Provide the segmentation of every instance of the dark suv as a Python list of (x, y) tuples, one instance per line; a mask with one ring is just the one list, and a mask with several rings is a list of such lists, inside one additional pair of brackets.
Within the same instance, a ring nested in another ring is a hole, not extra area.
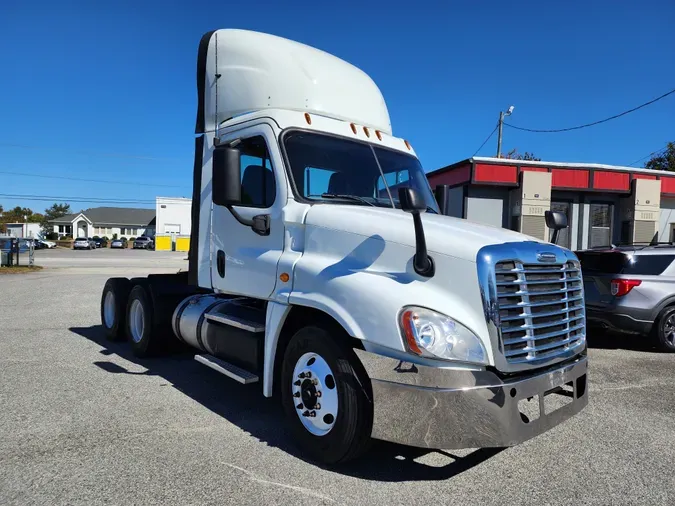
[(652, 336), (661, 349), (675, 353), (675, 245), (661, 245), (633, 246), (618, 246), (576, 252), (581, 264), (584, 285), (587, 321), (589, 325), (597, 324), (613, 330)]

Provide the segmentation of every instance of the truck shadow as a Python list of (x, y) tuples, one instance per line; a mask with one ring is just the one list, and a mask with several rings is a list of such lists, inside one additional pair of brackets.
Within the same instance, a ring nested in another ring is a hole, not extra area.
[[(149, 375), (161, 377), (181, 392), (262, 442), (282, 450), (301, 460), (306, 460), (293, 444), (290, 432), (278, 421), (285, 416), (277, 400), (263, 397), (259, 385), (241, 385), (194, 361), (194, 353), (179, 353), (158, 358), (140, 359), (134, 356), (127, 344), (107, 341), (102, 326), (72, 327), (70, 331), (95, 343), (101, 347), (101, 360), (95, 361), (94, 365), (112, 374)], [(429, 481), (449, 479), (480, 464), (504, 449), (479, 449), (465, 456), (458, 456), (442, 451), (421, 449), (375, 440), (371, 449), (360, 459), (341, 466), (333, 467), (329, 471), (368, 480), (400, 482), (405, 481)], [(131, 371), (103, 357), (115, 355), (145, 368), (144, 372)], [(429, 465), (416, 461), (420, 459), (430, 459), (437, 463), (441, 461), (446, 465)]]

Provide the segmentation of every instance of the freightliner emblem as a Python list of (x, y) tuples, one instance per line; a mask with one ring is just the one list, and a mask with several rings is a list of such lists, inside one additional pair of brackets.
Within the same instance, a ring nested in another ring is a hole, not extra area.
[(557, 259), (555, 254), (554, 253), (546, 252), (541, 252), (537, 254), (537, 257), (538, 261), (548, 263), (555, 263)]

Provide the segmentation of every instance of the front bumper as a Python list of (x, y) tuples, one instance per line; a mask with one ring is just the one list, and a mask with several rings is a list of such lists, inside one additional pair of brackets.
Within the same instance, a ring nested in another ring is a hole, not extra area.
[[(584, 408), (588, 401), (587, 378), (587, 359), (585, 355), (547, 369), (516, 378), (502, 379), (491, 371), (476, 371), (454, 370), (408, 363), (395, 359), (355, 349), (371, 380), (374, 410), (372, 437), (388, 441), (425, 448), (452, 449), (513, 446), (543, 433), (566, 420)], [(530, 401), (525, 418), (520, 412), (519, 401), (538, 396), (538, 418), (532, 415)], [(548, 404), (560, 404), (567, 401), (567, 404), (552, 411)], [(559, 386), (569, 390), (561, 393)]]

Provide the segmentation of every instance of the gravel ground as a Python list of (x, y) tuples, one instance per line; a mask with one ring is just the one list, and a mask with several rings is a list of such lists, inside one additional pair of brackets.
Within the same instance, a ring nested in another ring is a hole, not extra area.
[(469, 504), (486, 505), (675, 504), (675, 391), (672, 380), (675, 356), (658, 353), (632, 339), (592, 335), (590, 355), (590, 404), (582, 413), (538, 438), (504, 451), (427, 452), (379, 442), (362, 460), (336, 470), (325, 470), (303, 460), (292, 446), (276, 401), (263, 398), (258, 385), (242, 386), (183, 356), (149, 360), (134, 359), (123, 344), (106, 343), (99, 327), (100, 289), (111, 274), (131, 276), (160, 271), (171, 272), (185, 267), (184, 254), (137, 251), (38, 251), (35, 262), (46, 267), (40, 273), (0, 277), (0, 504), (160, 504), (164, 505), (207, 504), (343, 504), (356, 505)]

